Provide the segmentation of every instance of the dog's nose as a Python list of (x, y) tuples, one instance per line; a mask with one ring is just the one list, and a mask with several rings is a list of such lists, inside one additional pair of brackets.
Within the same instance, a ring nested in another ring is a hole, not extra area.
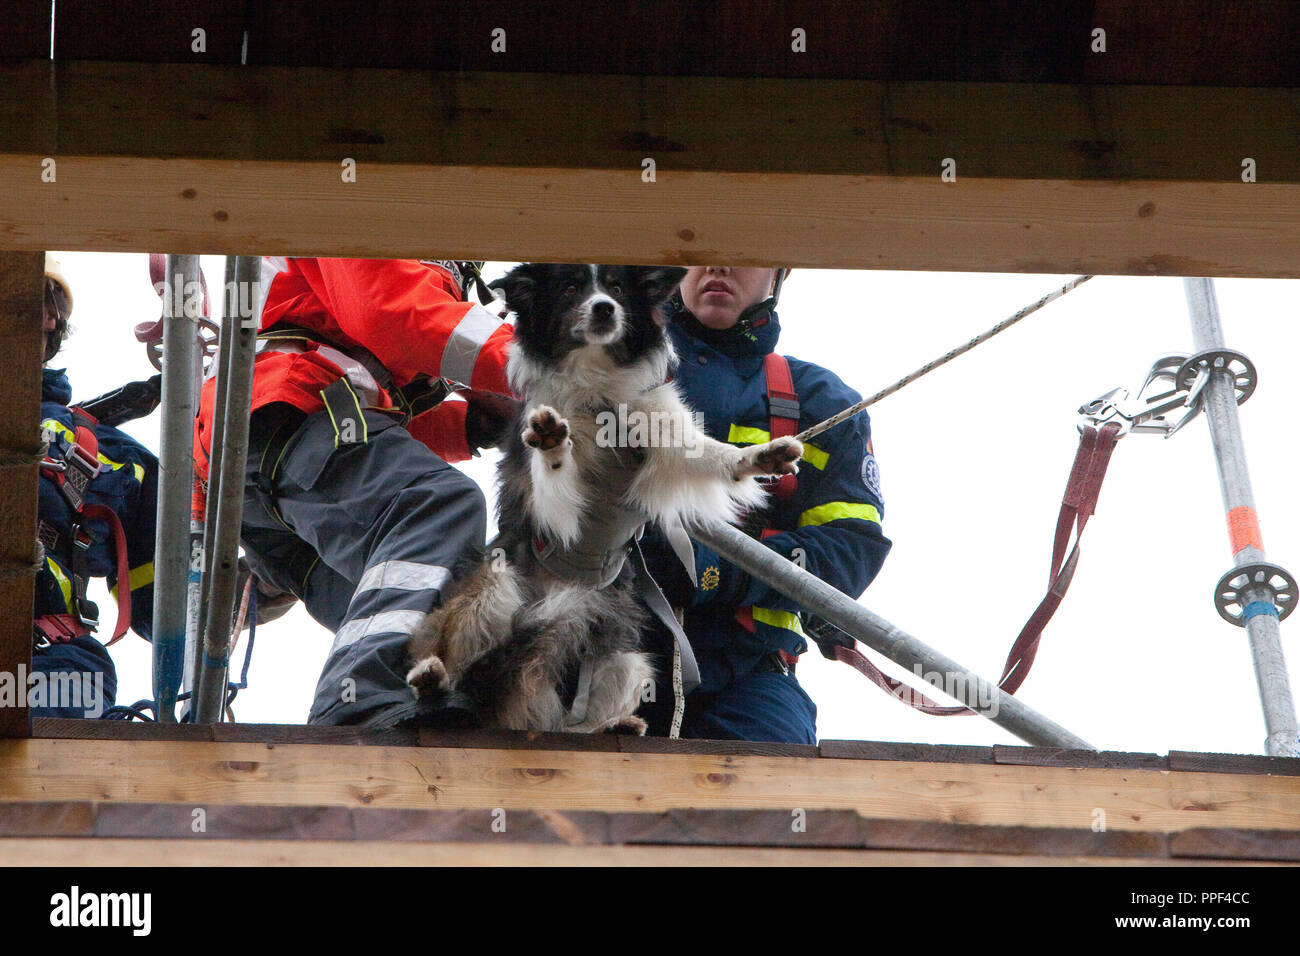
[(593, 304), (591, 308), (593, 321), (595, 325), (606, 326), (612, 322), (614, 314), (614, 303), (607, 300), (602, 300)]

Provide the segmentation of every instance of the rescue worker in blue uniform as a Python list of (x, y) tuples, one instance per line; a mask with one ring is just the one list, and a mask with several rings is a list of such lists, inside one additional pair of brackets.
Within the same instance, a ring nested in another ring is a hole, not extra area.
[[(36, 584), (31, 675), (44, 675), (44, 695), (36, 694), (32, 716), (97, 717), (114, 704), (117, 683), (114, 664), (104, 643), (93, 635), (98, 628), (112, 628), (115, 616), (125, 624), (121, 611), (100, 625), (98, 609), (85, 595), (90, 577), (106, 578), (113, 589), (129, 587), (130, 625), (144, 639), (151, 639), (153, 563), (158, 465), (156, 457), (127, 434), (84, 416), (71, 406), (71, 389), (64, 369), (43, 368), (41, 419), (43, 440), (48, 443), (39, 479), (39, 534), (42, 556)], [(57, 261), (47, 256), (44, 316), (46, 336), (45, 363), (54, 359), (66, 337), (72, 297)], [(113, 524), (122, 528), (125, 565), (119, 560), (119, 540)]]
[[(793, 663), (809, 646), (798, 605), (697, 542), (694, 547), (696, 583), (692, 583), (665, 540), (649, 532), (642, 543), (653, 573), (673, 603), (684, 608), (684, 627), (698, 661), (702, 685), (687, 697), (680, 733), (683, 738), (737, 739), (815, 744), (816, 707), (794, 676)], [(859, 401), (861, 396), (827, 369), (796, 359), (776, 360), (777, 369), (788, 368), (795, 399), (769, 399), (769, 364), (781, 331), (775, 307), (785, 270), (693, 266), (670, 307), (670, 334), (681, 361), (675, 379), (688, 403), (701, 415), (708, 435), (737, 445), (768, 441), (777, 417), (785, 417), (787, 432), (801, 431)], [(892, 544), (882, 533), (883, 504), (868, 415), (864, 412), (806, 442), (797, 480), (746, 522), (748, 531), (774, 550), (856, 600), (878, 573)], [(651, 723), (651, 733), (666, 734), (672, 718), (672, 694), (659, 694), (639, 712)], [(671, 660), (670, 647), (659, 634), (660, 660)], [(668, 685), (664, 667), (656, 686)]]

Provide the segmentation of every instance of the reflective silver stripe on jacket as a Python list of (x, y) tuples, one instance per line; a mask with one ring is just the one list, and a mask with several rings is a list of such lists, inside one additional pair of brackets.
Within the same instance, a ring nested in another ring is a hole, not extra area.
[(344, 625), (336, 634), (331, 650), (331, 655), (372, 634), (393, 634), (410, 635), (426, 616), (426, 612), (417, 610), (397, 610), (383, 612), (367, 617), (353, 620)]
[(502, 320), (478, 304), (472, 304), (451, 334), (444, 349), (439, 373), (442, 378), (467, 386), (472, 384), (473, 371), (482, 347), (501, 325)]
[(364, 573), (357, 587), (353, 600), (364, 591), (387, 589), (411, 591), (426, 590), (441, 590), (451, 578), (451, 571), (443, 566), (398, 560), (390, 560), (369, 567)]

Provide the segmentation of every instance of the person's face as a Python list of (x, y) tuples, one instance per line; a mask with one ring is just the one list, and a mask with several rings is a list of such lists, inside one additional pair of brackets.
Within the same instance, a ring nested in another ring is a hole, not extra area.
[(43, 327), (45, 334), (45, 343), (44, 362), (49, 362), (59, 351), (63, 340), (66, 335), (66, 323), (69, 310), (67, 300), (60, 285), (46, 278), (43, 311)]
[(712, 266), (706, 267), (690, 267), (680, 286), (683, 304), (704, 326), (717, 330), (724, 330), (732, 327), (745, 309), (762, 301), (770, 295), (776, 269), (769, 268)]
[(65, 307), (61, 288), (50, 279), (46, 279), (45, 284), (44, 307), (44, 329), (47, 333), (56, 331), (62, 311)]

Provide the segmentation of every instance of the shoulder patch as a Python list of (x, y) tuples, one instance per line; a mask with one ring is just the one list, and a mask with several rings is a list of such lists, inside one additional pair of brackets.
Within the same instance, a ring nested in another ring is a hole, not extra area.
[(878, 500), (883, 502), (880, 484), (880, 474), (870, 439), (866, 445), (866, 449), (861, 468), (861, 478), (868, 491)]

